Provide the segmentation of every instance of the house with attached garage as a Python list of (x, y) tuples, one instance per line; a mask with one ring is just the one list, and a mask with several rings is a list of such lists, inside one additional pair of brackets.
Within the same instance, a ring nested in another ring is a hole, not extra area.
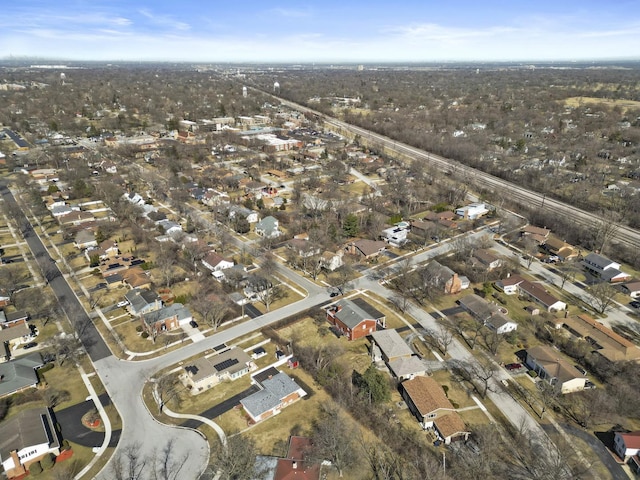
[(631, 279), (630, 275), (625, 273), (620, 270), (620, 263), (614, 262), (603, 256), (595, 253), (591, 253), (582, 260), (582, 265), (585, 270), (593, 276), (612, 283), (626, 281)]
[(551, 347), (541, 345), (527, 349), (525, 363), (529, 369), (535, 371), (541, 379), (545, 380), (561, 393), (565, 394), (584, 390), (587, 379), (576, 367), (560, 356), (559, 352)]
[(381, 330), (372, 333), (369, 337), (371, 342), (370, 351), (373, 362), (384, 362), (392, 375), (399, 381), (410, 379), (418, 375), (426, 375), (427, 371), (426, 365), (413, 352), (409, 346), (399, 334), (396, 330)]
[(513, 275), (495, 282), (495, 286), (506, 294), (511, 295), (517, 294), (521, 296), (536, 302), (545, 308), (549, 312), (555, 312), (567, 309), (567, 305), (548, 292), (542, 285), (536, 282), (531, 282), (518, 275)]
[(256, 368), (250, 357), (240, 348), (234, 347), (218, 354), (208, 357), (201, 357), (184, 366), (184, 373), (181, 378), (190, 390), (191, 395), (200, 393), (215, 386), (224, 381), (233, 381), (247, 374)]
[(616, 432), (614, 438), (614, 449), (616, 453), (623, 462), (629, 466), (632, 471), (637, 475), (640, 473), (640, 431), (633, 431), (631, 432)]
[(234, 262), (226, 259), (220, 255), (215, 252), (209, 252), (201, 261), (203, 265), (213, 273), (219, 271), (220, 271), (234, 267)]
[(372, 307), (365, 309), (362, 302), (356, 303), (355, 301), (347, 299), (343, 299), (326, 309), (327, 319), (339, 334), (345, 335), (349, 341), (365, 337), (376, 331), (376, 327), (378, 323), (384, 326), (385, 316), (380, 313), (372, 313), (371, 309), (376, 310)]
[(42, 407), (25, 410), (0, 423), (0, 460), (8, 479), (20, 478), (21, 479), (28, 475), (30, 466), (50, 453), (56, 456), (60, 455), (60, 450), (62, 439), (50, 409)]
[(40, 382), (36, 370), (44, 365), (43, 359), (39, 353), (35, 352), (0, 364), (0, 398), (26, 389), (33, 388)]
[(129, 311), (134, 315), (139, 315), (160, 309), (162, 306), (162, 301), (156, 292), (154, 292), (148, 289), (136, 288), (126, 293), (125, 298), (129, 303)]
[(386, 243), (382, 241), (377, 241), (365, 239), (353, 241), (345, 245), (345, 251), (348, 253), (362, 258), (369, 259), (377, 256), (385, 250), (386, 250)]
[(256, 423), (278, 414), (286, 407), (307, 395), (307, 392), (285, 373), (280, 371), (273, 367), (267, 369), (252, 375), (252, 383), (256, 385), (260, 390), (239, 401), (251, 422)]
[(148, 312), (141, 315), (142, 328), (155, 338), (160, 333), (173, 330), (189, 323), (193, 318), (191, 312), (185, 306), (180, 303), (174, 303), (168, 306), (165, 306), (157, 310)]
[(244, 218), (249, 223), (256, 223), (259, 219), (258, 212), (249, 209), (240, 205), (230, 205), (228, 209), (228, 217), (231, 219), (236, 218), (236, 216)]
[(268, 216), (257, 222), (254, 230), (256, 234), (266, 238), (275, 238), (281, 235), (282, 233), (279, 229), (279, 222), (274, 216)]
[(459, 305), (465, 310), (477, 321), (500, 334), (508, 333), (517, 329), (518, 325), (504, 313), (504, 308), (492, 303), (487, 302), (486, 300), (475, 294), (471, 294), (463, 297), (458, 301)]
[(640, 297), (640, 281), (635, 280), (637, 281), (634, 281), (628, 282), (621, 286), (622, 290), (632, 298), (636, 299)]
[(455, 214), (465, 219), (474, 220), (483, 216), (489, 213), (485, 203), (472, 203), (468, 205), (455, 210)]
[(464, 422), (451, 403), (440, 385), (432, 377), (418, 376), (412, 379), (404, 381), (400, 385), (401, 394), (410, 411), (418, 420), (423, 429), (433, 430), (437, 437), (446, 444), (456, 441), (467, 440), (470, 434)]

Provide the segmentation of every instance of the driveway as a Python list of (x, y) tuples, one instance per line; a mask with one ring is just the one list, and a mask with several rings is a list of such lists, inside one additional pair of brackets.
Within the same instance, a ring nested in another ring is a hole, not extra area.
[[(441, 314), (442, 313), (446, 316), (452, 316), (464, 312), (463, 308), (459, 306), (455, 307), (453, 307), (441, 310)], [(433, 312), (432, 315), (434, 315)]]
[(262, 315), (263, 315), (256, 307), (249, 303), (248, 303), (244, 306), (244, 310), (247, 315), (252, 319), (256, 318)]
[[(259, 389), (256, 385), (252, 385), (247, 389), (234, 396), (229, 398), (207, 410), (198, 414), (203, 417), (213, 419), (229, 411), (239, 404), (240, 400), (258, 391)], [(195, 420), (188, 420), (180, 426), (196, 429), (203, 423)]]
[[(93, 447), (102, 445), (104, 438), (104, 432), (94, 431), (84, 426), (81, 421), (82, 416), (96, 406), (92, 401), (86, 401), (55, 412), (56, 421), (60, 426), (63, 438), (80, 445), (87, 447)], [(109, 447), (114, 447), (117, 445), (120, 435), (121, 430), (112, 431)], [(110, 397), (105, 393), (99, 396), (101, 403), (106, 406), (110, 403)]]

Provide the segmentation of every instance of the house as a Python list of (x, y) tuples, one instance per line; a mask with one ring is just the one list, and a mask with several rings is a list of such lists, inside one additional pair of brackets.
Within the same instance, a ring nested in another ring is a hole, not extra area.
[(418, 376), (400, 384), (401, 394), (410, 411), (418, 420), (423, 429), (429, 429), (434, 431), (440, 440), (449, 445), (452, 441), (467, 440), (470, 433), (459, 415), (447, 397), (441, 386), (431, 377)]
[(384, 241), (395, 247), (399, 247), (403, 245), (407, 242), (407, 236), (409, 232), (409, 229), (404, 227), (399, 226), (395, 226), (390, 228), (384, 229), (381, 233), (380, 237)]
[(369, 337), (371, 341), (370, 353), (374, 362), (383, 361), (389, 369), (392, 375), (400, 381), (410, 379), (418, 375), (425, 375), (427, 370), (425, 364), (418, 358), (413, 353), (411, 349), (398, 333), (396, 330), (380, 330), (372, 333)]
[(286, 458), (278, 458), (275, 467), (272, 478), (271, 476), (265, 478), (276, 480), (319, 480), (320, 476), (321, 464), (313, 462), (308, 459), (308, 455), (312, 447), (311, 439), (307, 437), (295, 436), (291, 436)]
[(279, 229), (279, 221), (275, 217), (271, 216), (267, 216), (258, 222), (255, 227), (255, 233), (263, 237), (268, 238), (275, 238), (281, 235), (282, 233)]
[(516, 294), (529, 299), (543, 306), (549, 312), (555, 312), (567, 309), (567, 305), (548, 292), (538, 283), (531, 282), (518, 275), (513, 275), (504, 279), (495, 282), (496, 287), (508, 295)]
[[(429, 278), (432, 285), (438, 288), (441, 288), (444, 293), (449, 294), (456, 294), (463, 290), (464, 286), (460, 277), (454, 271), (435, 260), (432, 260), (425, 268), (425, 273)], [(467, 278), (466, 285), (468, 289), (468, 280)]]
[(185, 375), (183, 377), (192, 395), (200, 393), (218, 384), (223, 381), (233, 381), (243, 376), (256, 368), (250, 357), (241, 348), (234, 347), (211, 357), (202, 357), (197, 359), (190, 364), (184, 366)]
[(165, 306), (157, 310), (147, 312), (141, 315), (142, 326), (148, 333), (154, 337), (160, 333), (173, 330), (189, 323), (193, 318), (191, 313), (182, 303), (174, 303), (168, 306)]
[(475, 294), (471, 294), (463, 297), (458, 301), (459, 305), (472, 315), (474, 319), (491, 329), (495, 330), (497, 334), (504, 334), (516, 330), (518, 325), (504, 313), (502, 308), (495, 304), (487, 302), (486, 300)]
[(472, 203), (468, 205), (455, 210), (455, 214), (465, 219), (474, 220), (482, 216), (486, 215), (489, 211), (486, 207), (485, 203)]
[(74, 246), (79, 249), (82, 250), (93, 247), (97, 247), (97, 242), (94, 234), (91, 230), (83, 229), (78, 232), (75, 237), (74, 242)]
[(4, 348), (8, 347), (8, 350), (15, 349), (17, 345), (27, 342), (32, 338), (32, 332), (26, 320), (22, 320), (9, 323), (3, 323), (0, 327), (0, 354), (4, 353)]
[(56, 456), (60, 454), (60, 450), (62, 439), (50, 409), (44, 407), (25, 410), (6, 420), (0, 424), (0, 460), (8, 479), (23, 478), (28, 472), (30, 465), (40, 460), (46, 455), (50, 453)]
[(549, 254), (558, 256), (561, 261), (564, 261), (574, 259), (578, 256), (578, 252), (575, 247), (553, 236), (549, 236), (544, 242), (542, 246)]
[(58, 220), (61, 225), (80, 225), (88, 222), (92, 222), (96, 219), (91, 212), (85, 211), (73, 211), (66, 214), (59, 217), (58, 216)]
[(488, 271), (490, 271), (500, 267), (503, 263), (502, 259), (489, 250), (483, 249), (479, 249), (474, 251), (472, 259), (476, 262), (475, 263), (481, 266)]
[(271, 367), (266, 370), (253, 375), (252, 381), (260, 390), (239, 401), (251, 421), (257, 423), (280, 413), (284, 408), (307, 395), (307, 392), (285, 373)]
[(538, 227), (531, 225), (527, 225), (521, 229), (520, 233), (523, 238), (525, 237), (533, 239), (538, 245), (544, 244), (547, 240), (551, 232), (549, 229)]
[(527, 349), (525, 363), (528, 368), (536, 372), (541, 379), (545, 380), (563, 394), (584, 390), (585, 385), (587, 378), (575, 367), (571, 363), (560, 357), (560, 353), (551, 347), (541, 345)]
[(345, 251), (350, 254), (358, 256), (362, 258), (369, 259), (377, 256), (386, 249), (386, 243), (382, 241), (377, 241), (365, 239), (361, 239), (348, 243), (345, 247)]
[(212, 273), (224, 270), (230, 268), (234, 267), (234, 262), (226, 259), (220, 255), (214, 252), (211, 252), (201, 260), (202, 264), (208, 269), (212, 271)]
[(627, 283), (621, 286), (622, 290), (632, 298), (637, 299), (635, 298), (640, 298), (640, 281), (635, 280)]
[(582, 314), (575, 316), (568, 316), (559, 320), (562, 326), (571, 333), (574, 337), (586, 341), (593, 350), (611, 362), (618, 361), (628, 361), (640, 359), (640, 350), (634, 343), (619, 335), (612, 330), (598, 322), (586, 314)]
[(307, 258), (312, 257), (321, 253), (321, 249), (315, 243), (311, 242), (307, 239), (299, 238), (295, 238), (295, 237), (286, 243), (286, 247), (293, 251), (297, 255), (302, 258)]
[(125, 298), (129, 303), (129, 311), (134, 315), (142, 315), (142, 314), (158, 310), (162, 307), (162, 301), (156, 293), (148, 289), (136, 288), (126, 293)]
[(320, 267), (324, 269), (332, 272), (339, 268), (344, 264), (343, 259), (343, 251), (339, 250), (338, 252), (325, 251), (320, 255), (319, 261)]
[(85, 255), (86, 259), (90, 261), (91, 257), (93, 257), (97, 255), (98, 259), (103, 261), (112, 258), (114, 258), (120, 254), (117, 242), (110, 240), (104, 240), (95, 248), (90, 248), (85, 251)]
[(616, 432), (614, 438), (614, 449), (616, 453), (624, 463), (629, 465), (636, 474), (640, 473), (640, 431), (634, 431), (630, 432)]
[(617, 282), (629, 280), (631, 276), (625, 273), (620, 270), (621, 264), (612, 261), (605, 257), (595, 253), (591, 253), (583, 259), (582, 264), (583, 268), (589, 273), (595, 277), (610, 282)]
[(123, 194), (123, 198), (132, 204), (141, 206), (145, 204), (145, 201), (143, 197), (137, 193), (131, 192)]
[(0, 398), (26, 389), (35, 387), (39, 383), (39, 379), (36, 370), (44, 365), (41, 355), (36, 352), (29, 354), (0, 364)]
[(151, 280), (149, 276), (147, 271), (143, 270), (140, 266), (134, 266), (128, 268), (120, 274), (121, 280), (128, 285), (133, 289), (139, 288), (140, 289), (149, 289), (151, 286)]
[(228, 216), (231, 220), (236, 217), (236, 215), (245, 219), (249, 223), (254, 223), (258, 222), (259, 217), (258, 216), (258, 212), (239, 205), (230, 205), (228, 211)]
[(157, 225), (161, 228), (165, 235), (173, 236), (183, 231), (181, 225), (173, 221), (166, 219), (158, 222), (157, 221)]
[(327, 319), (335, 328), (339, 332), (347, 337), (351, 341), (367, 336), (376, 331), (377, 320), (362, 308), (349, 299), (343, 299), (338, 302), (327, 309)]

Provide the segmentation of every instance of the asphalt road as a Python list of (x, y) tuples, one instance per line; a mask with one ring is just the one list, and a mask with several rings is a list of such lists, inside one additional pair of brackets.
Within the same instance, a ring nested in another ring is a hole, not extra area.
[[(92, 448), (103, 444), (105, 433), (92, 430), (84, 426), (81, 421), (82, 416), (92, 409), (96, 405), (91, 401), (86, 401), (54, 412), (57, 422), (61, 427), (61, 431), (63, 438), (83, 446)], [(114, 430), (112, 433), (109, 446), (114, 448), (117, 444), (120, 436), (121, 430)], [(108, 394), (99, 395), (102, 405), (108, 405), (110, 401)]]
[[(49, 284), (57, 298), (60, 305), (73, 326), (79, 334), (79, 337), (93, 362), (110, 356), (111, 352), (87, 314), (73, 291), (60, 271), (56, 263), (51, 257), (39, 238), (35, 233), (32, 226), (20, 208), (15, 208), (16, 215), (23, 215), (15, 219), (19, 225), (25, 225), (23, 235), (37, 262), (43, 272), (48, 272)], [(8, 205), (18, 205), (12, 193), (7, 187), (6, 181), (1, 181), (0, 186), (0, 194)]]

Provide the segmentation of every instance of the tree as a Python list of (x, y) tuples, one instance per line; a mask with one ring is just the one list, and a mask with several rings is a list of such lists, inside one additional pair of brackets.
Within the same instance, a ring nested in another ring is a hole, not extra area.
[(344, 473), (351, 468), (358, 465), (357, 451), (354, 432), (349, 419), (336, 407), (331, 404), (324, 406), (320, 416), (314, 425), (313, 433), (311, 435), (313, 447), (310, 455), (315, 461), (320, 462), (328, 460), (338, 473), (339, 477), (343, 477)]
[(377, 370), (373, 364), (370, 364), (363, 374), (361, 374), (354, 369), (352, 376), (352, 381), (356, 387), (358, 387), (362, 396), (368, 400), (370, 404), (378, 404), (388, 402), (391, 397), (390, 387), (386, 376), (381, 372)]
[(212, 300), (210, 295), (201, 293), (190, 303), (191, 307), (202, 316), (203, 320), (215, 330), (222, 324), (226, 315), (230, 310), (230, 306), (227, 301), (218, 299)]
[(490, 362), (483, 363), (478, 360), (472, 363), (470, 362), (455, 360), (452, 364), (452, 371), (458, 375), (464, 380), (472, 384), (474, 388), (481, 397), (485, 398), (487, 393), (490, 389), (490, 383), (496, 372), (494, 364)]
[(68, 360), (74, 364), (78, 359), (84, 353), (81, 342), (76, 334), (69, 334), (61, 333), (54, 336), (54, 337), (50, 342), (46, 350), (49, 353), (55, 358), (56, 365), (60, 367)]
[(168, 374), (160, 377), (156, 382), (156, 390), (158, 397), (160, 414), (164, 406), (164, 405), (171, 401), (172, 401), (179, 406), (180, 402), (180, 398), (181, 384), (174, 375)]
[(505, 339), (504, 335), (498, 333), (496, 329), (486, 327), (482, 329), (484, 341), (487, 348), (494, 356), (497, 355), (499, 347), (503, 343)]
[(586, 291), (589, 295), (590, 306), (598, 313), (603, 314), (613, 305), (615, 296), (617, 292), (613, 286), (606, 282), (601, 282), (587, 287)]
[(350, 213), (345, 218), (343, 222), (343, 226), (342, 228), (344, 236), (348, 238), (352, 238), (357, 236), (360, 230), (359, 227), (359, 219), (357, 215)]
[(5, 290), (10, 299), (11, 303), (15, 303), (15, 295), (18, 290), (22, 288), (22, 284), (28, 277), (25, 271), (17, 264), (8, 264), (10, 265), (5, 265), (0, 268), (0, 290)]
[(158, 268), (161, 279), (162, 285), (170, 287), (174, 280), (177, 260), (177, 252), (174, 244), (170, 242), (165, 242), (160, 244), (161, 245), (157, 253), (155, 265)]
[(568, 261), (562, 264), (557, 268), (558, 274), (561, 280), (560, 287), (562, 289), (564, 289), (564, 286), (567, 281), (572, 282), (575, 278), (579, 270), (578, 269), (574, 262)]
[(222, 480), (243, 480), (255, 478), (262, 478), (263, 473), (257, 468), (255, 459), (258, 452), (252, 437), (244, 437), (237, 433), (227, 436), (226, 446), (219, 442), (215, 442), (211, 449), (211, 459), (207, 470), (211, 474), (216, 475)]

